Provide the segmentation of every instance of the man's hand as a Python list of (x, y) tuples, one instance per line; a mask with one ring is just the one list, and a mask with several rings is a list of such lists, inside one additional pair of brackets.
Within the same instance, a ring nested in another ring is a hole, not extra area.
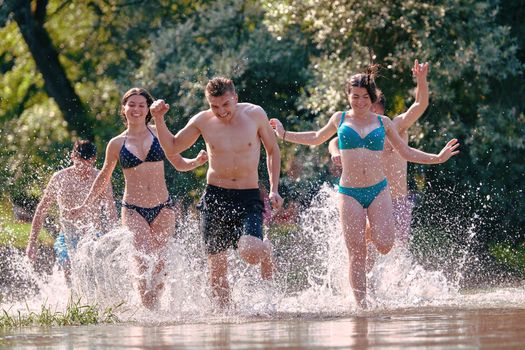
[(162, 119), (169, 109), (171, 107), (164, 100), (160, 99), (159, 100), (155, 100), (150, 107), (150, 112), (151, 114), (155, 120), (160, 119)]
[(285, 130), (282, 124), (278, 119), (274, 118), (273, 118), (269, 120), (270, 124), (277, 136), (281, 139), (283, 139), (285, 131)]
[(412, 73), (418, 82), (421, 81), (426, 81), (426, 79), (429, 69), (429, 64), (428, 62), (422, 63), (420, 64), (417, 59), (414, 61), (414, 65), (412, 69)]
[(283, 200), (281, 196), (280, 196), (278, 192), (270, 192), (269, 195), (269, 200), (273, 209), (276, 210), (281, 208), (283, 204)]
[(340, 154), (333, 154), (332, 156), (331, 154), (331, 159), (334, 164), (338, 167), (342, 167), (341, 156)]

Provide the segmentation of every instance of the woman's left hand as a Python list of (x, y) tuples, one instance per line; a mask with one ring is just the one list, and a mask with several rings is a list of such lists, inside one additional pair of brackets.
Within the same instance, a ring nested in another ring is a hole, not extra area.
[(459, 150), (456, 149), (460, 146), (458, 139), (451, 139), (441, 151), (438, 156), (439, 162), (442, 163), (446, 162), (449, 159), (453, 156), (459, 153)]

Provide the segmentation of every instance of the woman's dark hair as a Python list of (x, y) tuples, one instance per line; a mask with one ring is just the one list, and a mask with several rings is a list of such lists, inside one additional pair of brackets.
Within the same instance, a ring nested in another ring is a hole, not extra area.
[(352, 76), (347, 80), (346, 87), (346, 92), (349, 96), (352, 87), (358, 87), (365, 88), (367, 91), (372, 103), (376, 102), (378, 98), (377, 89), (375, 82), (375, 78), (379, 69), (379, 65), (374, 64), (370, 66), (366, 69), (364, 73), (359, 73)]
[(94, 158), (95, 156), (96, 158), (96, 145), (93, 143), (87, 140), (77, 140), (74, 145), (73, 148), (73, 153), (81, 158), (85, 160), (89, 160)]
[[(150, 93), (146, 90), (142, 88), (133, 87), (125, 93), (124, 94), (121, 100), (121, 117), (122, 117), (125, 124), (127, 125), (127, 121), (126, 117), (124, 113), (124, 106), (127, 102), (130, 97), (136, 95), (144, 96), (147, 102), (147, 105), (149, 108), (154, 101), (154, 99)], [(152, 117), (151, 113), (148, 111), (145, 122), (147, 124), (151, 121)]]

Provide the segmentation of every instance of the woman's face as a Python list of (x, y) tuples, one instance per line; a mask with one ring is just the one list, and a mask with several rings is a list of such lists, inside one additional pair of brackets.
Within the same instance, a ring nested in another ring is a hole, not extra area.
[(128, 123), (132, 124), (139, 123), (144, 124), (147, 116), (149, 112), (149, 108), (147, 104), (147, 101), (145, 97), (141, 95), (131, 95), (127, 100), (123, 107), (124, 114)]
[(366, 88), (362, 87), (352, 87), (349, 93), (348, 97), (350, 105), (353, 111), (357, 113), (361, 113), (368, 112), (372, 105), (371, 99)]

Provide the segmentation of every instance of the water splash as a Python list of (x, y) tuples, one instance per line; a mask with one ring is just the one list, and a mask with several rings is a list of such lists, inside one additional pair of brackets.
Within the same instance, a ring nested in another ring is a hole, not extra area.
[[(190, 213), (184, 214), (177, 226), (176, 233), (168, 242), (164, 255), (165, 263), (165, 288), (158, 309), (153, 312), (142, 307), (136, 285), (137, 276), (134, 257), (137, 253), (132, 244), (132, 233), (123, 228), (116, 229), (101, 237), (86, 236), (80, 242), (72, 263), (72, 285), (69, 289), (61, 271), (55, 268), (51, 275), (40, 275), (34, 272), (24, 255), (16, 252), (11, 255), (11, 270), (25, 283), (13, 284), (2, 294), (11, 296), (0, 301), (0, 308), (12, 310), (38, 310), (43, 302), (64, 310), (71, 294), (84, 300), (104, 307), (125, 301), (125, 309), (119, 317), (123, 320), (130, 320), (147, 323), (172, 322), (219, 322), (240, 320), (254, 317), (281, 318), (290, 315), (306, 317), (332, 317), (359, 313), (348, 282), (348, 258), (340, 228), (337, 210), (337, 194), (331, 185), (324, 185), (301, 216), (297, 225), (291, 225), (285, 233), (270, 229), (270, 237), (273, 242), (279, 271), (273, 282), (263, 282), (260, 277), (260, 268), (244, 264), (233, 250), (228, 255), (228, 278), (232, 293), (232, 307), (227, 310), (217, 311), (210, 300), (208, 281), (207, 262), (198, 226), (198, 218)], [(481, 307), (523, 305), (525, 298), (524, 287), (464, 292), (460, 290), (458, 281), (461, 277), (451, 278), (443, 271), (423, 265), (406, 247), (395, 247), (388, 255), (378, 257), (367, 277), (370, 288), (368, 298), (371, 314), (400, 308), (427, 307)], [(465, 233), (472, 241), (475, 237), (477, 218), (473, 216), (471, 230)], [(470, 254), (468, 248), (459, 254), (464, 264)], [(461, 276), (461, 265), (457, 265), (459, 270), (457, 276)]]

